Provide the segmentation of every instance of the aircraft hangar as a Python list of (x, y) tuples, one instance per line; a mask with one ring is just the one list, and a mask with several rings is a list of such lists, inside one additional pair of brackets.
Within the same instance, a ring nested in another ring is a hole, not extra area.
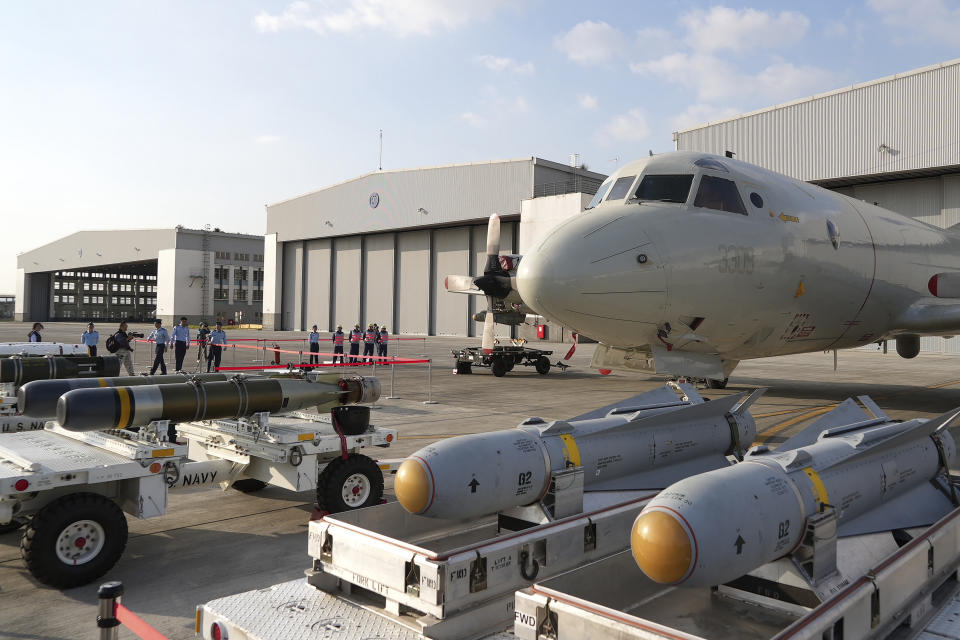
[[(674, 138), (677, 150), (707, 152), (717, 154), (734, 153), (736, 158), (855, 197), (942, 228), (960, 223), (960, 58), (825, 93), (676, 132)], [(960, 338), (922, 337), (920, 350), (930, 353), (960, 354)]]
[(487, 220), (493, 212), (502, 216), (500, 253), (520, 253), (548, 221), (580, 213), (606, 176), (584, 169), (534, 157), (527, 158), (400, 170), (377, 171), (310, 193), (268, 206), (265, 248), (264, 328), (306, 331), (315, 323), (321, 331), (375, 322), (388, 327), (392, 333), (472, 336), (481, 334), (483, 324), (472, 321), (472, 314), (485, 308), (485, 300), (480, 296), (447, 294), (443, 283), (447, 274), (481, 274), (486, 261)]

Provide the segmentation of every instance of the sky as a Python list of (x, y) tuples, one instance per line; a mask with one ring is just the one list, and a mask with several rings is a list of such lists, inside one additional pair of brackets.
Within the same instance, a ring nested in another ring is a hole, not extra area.
[(379, 129), (383, 130), (383, 169), (536, 156), (566, 163), (575, 152), (587, 167), (603, 174), (636, 157), (673, 149), (672, 133), (680, 129), (960, 57), (960, 3), (955, 0), (879, 0), (723, 3), (674, 0), (568, 2), (564, 0), (290, 0), (39, 1), (0, 0), (0, 219), (5, 240), (0, 256), (0, 293), (15, 292), (16, 255), (79, 230), (213, 225), (227, 231), (262, 234), (265, 230), (264, 206), (377, 170)]

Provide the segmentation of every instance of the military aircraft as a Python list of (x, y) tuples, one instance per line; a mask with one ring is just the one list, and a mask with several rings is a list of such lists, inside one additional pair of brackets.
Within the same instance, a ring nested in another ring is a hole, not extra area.
[[(631, 370), (703, 378), (713, 387), (722, 387), (740, 360), (799, 353), (851, 348), (895, 338), (898, 355), (909, 359), (918, 355), (921, 335), (949, 336), (960, 332), (960, 232), (941, 229), (882, 208), (735, 159), (694, 152), (670, 152), (629, 163), (608, 177), (584, 212), (556, 226), (524, 257), (512, 256), (504, 265), (496, 254), (499, 242), (488, 244), (488, 264), (483, 277), (448, 277), (447, 289), (487, 294), (489, 311), (515, 312), (511, 324), (524, 312), (535, 312), (599, 341), (591, 366), (602, 370)], [(492, 345), (492, 320), (484, 327), (484, 346)]]

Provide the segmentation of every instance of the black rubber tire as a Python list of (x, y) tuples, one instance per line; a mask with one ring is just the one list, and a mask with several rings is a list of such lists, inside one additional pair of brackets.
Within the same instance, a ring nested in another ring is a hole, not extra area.
[(491, 370), (494, 376), (499, 377), (503, 377), (508, 371), (507, 365), (503, 357), (497, 357), (492, 360), (491, 365)]
[(707, 384), (708, 388), (715, 389), (722, 389), (726, 388), (729, 377), (722, 380), (714, 379), (707, 379)]
[(513, 357), (508, 357), (504, 359), (507, 368), (507, 372), (509, 372), (513, 370), (515, 365), (515, 361)]
[(244, 478), (233, 482), (231, 486), (232, 488), (244, 493), (253, 493), (262, 490), (269, 485), (265, 482), (251, 478)]
[(551, 366), (549, 359), (545, 356), (540, 356), (537, 360), (535, 364), (535, 368), (538, 373), (542, 375), (546, 375), (549, 373)]
[[(317, 497), (317, 502), (319, 509), (334, 513), (356, 509), (379, 504), (383, 495), (384, 481), (382, 472), (376, 462), (363, 454), (350, 454), (346, 460), (339, 458), (334, 460), (325, 467), (318, 478)], [(369, 493), (361, 503), (348, 504), (343, 497), (345, 484), (350, 477), (357, 474), (364, 475), (369, 486)]]
[[(76, 493), (60, 497), (44, 507), (34, 516), (22, 535), (20, 546), (21, 556), (27, 568), (37, 581), (52, 587), (66, 589), (87, 584), (102, 576), (114, 566), (124, 551), (128, 537), (127, 521), (122, 511), (113, 501), (98, 494), (88, 493)], [(56, 547), (59, 536), (68, 526), (83, 520), (95, 521), (103, 530), (103, 546), (96, 555), (81, 564), (68, 564), (57, 557)]]

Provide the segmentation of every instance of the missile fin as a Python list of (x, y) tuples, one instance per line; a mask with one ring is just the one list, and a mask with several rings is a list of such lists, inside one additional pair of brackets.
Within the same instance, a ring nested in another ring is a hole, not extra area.
[(700, 404), (695, 404), (681, 407), (676, 410), (649, 416), (639, 415), (627, 422), (594, 432), (590, 433), (588, 437), (647, 428), (663, 427), (672, 424), (725, 416), (736, 405), (743, 400), (747, 393), (740, 393)]
[(635, 474), (616, 478), (606, 481), (593, 482), (590, 486), (590, 491), (616, 491), (656, 489), (660, 490), (689, 477), (731, 465), (726, 456), (719, 455), (710, 455), (680, 463), (668, 464)]
[(872, 454), (902, 447), (908, 441), (930, 436), (942, 429), (946, 428), (960, 416), (960, 408), (956, 408), (948, 412), (924, 422), (918, 421), (912, 425), (910, 422), (892, 425), (890, 429), (891, 436), (883, 439), (878, 438), (867, 440), (860, 444), (857, 451), (851, 456), (845, 459), (848, 460), (867, 453)]
[(863, 407), (865, 407), (869, 412), (873, 413), (875, 417), (890, 420), (889, 416), (874, 402), (870, 396), (864, 395), (857, 397)]
[(871, 421), (871, 417), (851, 397), (841, 402), (838, 407), (827, 413), (787, 440), (775, 449), (779, 453), (814, 444), (819, 438), (822, 433), (828, 430), (866, 421)]
[(731, 409), (731, 413), (736, 414), (741, 414), (747, 410), (758, 400), (764, 395), (768, 388), (763, 387), (756, 389), (752, 392), (741, 402)]
[(935, 522), (955, 508), (946, 494), (931, 483), (921, 483), (909, 491), (889, 501), (848, 522), (841, 522), (837, 534), (842, 537), (929, 525)]
[[(663, 406), (667, 404), (682, 404), (676, 392), (668, 384), (664, 386), (588, 412), (567, 420), (570, 422), (601, 418), (613, 411), (620, 413), (635, 411), (654, 406)], [(687, 394), (691, 404), (703, 403), (702, 399), (690, 385), (678, 385)], [(693, 391), (693, 396), (688, 392), (687, 386)]]

